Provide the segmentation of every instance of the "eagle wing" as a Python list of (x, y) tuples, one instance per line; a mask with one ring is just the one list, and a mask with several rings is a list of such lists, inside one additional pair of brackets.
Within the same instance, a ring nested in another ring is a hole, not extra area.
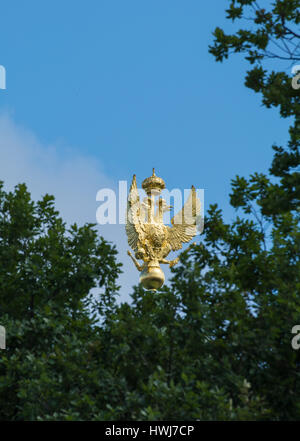
[(145, 234), (144, 225), (144, 220), (141, 215), (141, 206), (137, 187), (136, 180), (136, 175), (134, 175), (133, 178), (128, 197), (127, 206), (127, 212), (125, 229), (127, 234), (128, 243), (133, 250), (136, 251), (138, 247), (138, 241), (144, 238)]
[(182, 243), (188, 242), (196, 235), (197, 231), (197, 220), (200, 214), (201, 206), (200, 200), (197, 196), (195, 187), (192, 186), (190, 194), (186, 202), (183, 207), (171, 220), (172, 227), (167, 226), (168, 235), (167, 239), (173, 251), (178, 250), (182, 248)]

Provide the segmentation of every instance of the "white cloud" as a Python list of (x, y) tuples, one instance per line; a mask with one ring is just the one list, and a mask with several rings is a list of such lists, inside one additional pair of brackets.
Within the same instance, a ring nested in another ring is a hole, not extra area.
[[(117, 189), (118, 183), (104, 173), (102, 164), (95, 158), (85, 155), (69, 147), (61, 146), (59, 142), (47, 146), (37, 139), (34, 133), (15, 123), (9, 115), (1, 114), (0, 119), (0, 180), (4, 181), (6, 190), (12, 190), (17, 183), (25, 182), (35, 201), (46, 193), (55, 195), (56, 207), (65, 221), (69, 224), (76, 222), (80, 225), (86, 222), (96, 223), (96, 211), (99, 205), (96, 201), (97, 190), (104, 187)], [(118, 258), (123, 264), (124, 273), (120, 277), (118, 283), (121, 287), (120, 294), (120, 301), (128, 301), (132, 285), (137, 284), (139, 275), (127, 254), (128, 245), (124, 225), (104, 225), (98, 227), (99, 233), (106, 239), (116, 244), (119, 253)]]

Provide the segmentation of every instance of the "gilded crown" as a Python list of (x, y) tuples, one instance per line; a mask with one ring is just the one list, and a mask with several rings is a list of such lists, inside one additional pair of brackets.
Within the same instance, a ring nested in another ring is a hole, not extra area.
[(153, 172), (152, 176), (145, 179), (142, 183), (142, 187), (148, 195), (153, 194), (159, 194), (165, 187), (165, 183), (163, 179), (155, 175), (155, 170), (153, 167)]

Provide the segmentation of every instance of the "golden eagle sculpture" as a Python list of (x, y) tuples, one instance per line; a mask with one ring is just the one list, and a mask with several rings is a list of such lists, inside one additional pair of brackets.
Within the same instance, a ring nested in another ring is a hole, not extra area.
[[(182, 243), (188, 243), (197, 233), (197, 219), (199, 218), (201, 205), (194, 186), (192, 186), (190, 194), (182, 209), (171, 219), (172, 226), (164, 225), (163, 220), (164, 212), (169, 211), (172, 207), (167, 205), (166, 201), (160, 197), (155, 202), (155, 199), (165, 187), (164, 180), (156, 176), (153, 168), (153, 175), (142, 182), (142, 187), (148, 196), (141, 202), (139, 196), (136, 180), (136, 176), (134, 174), (128, 197), (126, 224), (126, 231), (129, 245), (135, 251), (135, 256), (128, 250), (128, 254), (132, 259), (136, 267), (141, 273), (140, 278), (140, 282), (144, 288), (155, 291), (164, 285), (165, 278), (164, 274), (160, 267), (160, 264), (167, 264), (171, 267), (178, 263), (179, 257), (172, 260), (165, 259), (171, 251), (176, 251), (182, 248)], [(137, 261), (142, 260), (142, 265)], [(156, 212), (155, 205), (157, 206)]]

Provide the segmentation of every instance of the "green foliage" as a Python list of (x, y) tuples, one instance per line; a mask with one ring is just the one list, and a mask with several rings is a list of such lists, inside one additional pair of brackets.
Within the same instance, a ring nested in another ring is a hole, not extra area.
[[(98, 316), (96, 312), (99, 308), (100, 300), (96, 300), (89, 292), (93, 287), (101, 290), (101, 303), (107, 308), (109, 298), (111, 303), (117, 290), (116, 279), (120, 271), (120, 266), (115, 259), (117, 250), (101, 238), (97, 239), (97, 234), (92, 225), (86, 225), (80, 228), (73, 224), (68, 230), (54, 208), (54, 198), (48, 195), (36, 203), (32, 201), (25, 185), (18, 185), (13, 192), (6, 193), (1, 182), (0, 192), (0, 321), (6, 327), (7, 339), (7, 349), (0, 354), (0, 420), (71, 419), (88, 419), (95, 406), (97, 396), (100, 392), (99, 383), (102, 368), (96, 364), (96, 360), (89, 360), (91, 342), (98, 338)], [(90, 394), (90, 387), (98, 391), (96, 397)]]
[[(262, 105), (268, 108), (278, 107), (282, 118), (291, 117), (293, 121), (289, 132), (290, 138), (286, 149), (281, 146), (273, 146), (275, 153), (270, 172), (275, 177), (280, 180), (274, 180), (268, 186), (264, 197), (260, 199), (264, 214), (274, 214), (297, 209), (300, 196), (300, 176), (299, 171), (300, 157), (299, 153), (300, 133), (300, 111), (299, 90), (295, 90), (291, 84), (292, 78), (285, 73), (285, 68), (290, 70), (292, 64), (299, 64), (300, 58), (300, 36), (299, 32), (300, 14), (300, 0), (278, 0), (271, 2), (268, 10), (261, 6), (259, 1), (251, 0), (229, 0), (229, 7), (226, 17), (235, 22), (240, 22), (243, 27), (230, 36), (218, 26), (214, 32), (214, 43), (210, 46), (209, 51), (217, 61), (222, 61), (234, 53), (242, 53), (251, 66), (245, 77), (245, 86), (262, 95)], [(285, 64), (282, 71), (271, 70), (270, 60), (274, 60)]]

